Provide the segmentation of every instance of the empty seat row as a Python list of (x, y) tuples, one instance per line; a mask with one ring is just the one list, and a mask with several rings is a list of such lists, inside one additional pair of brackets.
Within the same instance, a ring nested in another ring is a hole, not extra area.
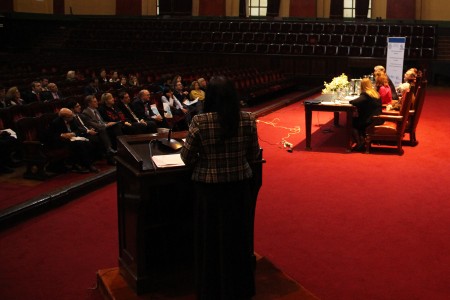
[(313, 33), (344, 34), (377, 35), (406, 36), (435, 36), (436, 32), (436, 26), (429, 24), (408, 24), (348, 23), (314, 22), (276, 21), (272, 22), (264, 21), (241, 21), (233, 20), (229, 21), (217, 20), (160, 20), (146, 20), (141, 22), (109, 20), (104, 22), (84, 23), (79, 28), (115, 30), (134, 30), (181, 31), (218, 31), (222, 32), (227, 31), (233, 32), (294, 33)]
[[(279, 43), (321, 45), (342, 45), (349, 46), (353, 45), (360, 46), (364, 45), (369, 46), (386, 46), (388, 36), (381, 35), (341, 34), (321, 34), (283, 33), (239, 32), (224, 32), (180, 31), (168, 31), (164, 32), (156, 31), (139, 33), (138, 36), (124, 35), (115, 35), (99, 33), (89, 39), (108, 41), (112, 43), (117, 42), (138, 40), (167, 41), (171, 42), (178, 41), (222, 42), (267, 43)], [(433, 48), (435, 45), (435, 37), (410, 36), (406, 38), (406, 46)]]

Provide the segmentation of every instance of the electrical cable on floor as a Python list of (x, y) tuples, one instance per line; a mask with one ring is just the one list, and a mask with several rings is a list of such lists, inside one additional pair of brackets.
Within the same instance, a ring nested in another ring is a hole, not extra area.
[(269, 122), (260, 120), (255, 121), (258, 123), (261, 123), (272, 126), (275, 128), (285, 129), (289, 131), (287, 135), (281, 139), (281, 142), (276, 144), (263, 140), (259, 137), (260, 140), (267, 143), (271, 145), (280, 145), (280, 148), (288, 148), (288, 152), (290, 149), (292, 152), (292, 145), (294, 145), (286, 140), (292, 136), (293, 135), (298, 134), (302, 131), (301, 130), (300, 126), (291, 127), (279, 126), (276, 124), (281, 120), (278, 118), (276, 118)]

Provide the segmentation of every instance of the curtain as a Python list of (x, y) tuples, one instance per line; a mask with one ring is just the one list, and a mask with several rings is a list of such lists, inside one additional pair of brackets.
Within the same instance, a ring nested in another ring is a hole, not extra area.
[(187, 16), (185, 15), (191, 16), (192, 14), (192, 0), (160, 0), (159, 5), (160, 15), (178, 15), (178, 16), (182, 15)]
[(342, 19), (343, 17), (343, 0), (331, 0), (330, 3), (330, 18), (333, 19)]
[(395, 19), (414, 20), (415, 18), (416, 3), (415, 1), (407, 0), (387, 0), (387, 5), (386, 18), (389, 19)]
[[(142, 15), (142, 0), (116, 0), (116, 15), (133, 16), (138, 16)], [(64, 2), (64, 0), (54, 0), (54, 4), (56, 1), (60, 1)]]
[(366, 19), (368, 14), (369, 4), (369, 0), (356, 0), (355, 7), (355, 18), (358, 19)]
[(271, 17), (275, 17), (279, 16), (280, 4), (280, 0), (268, 0), (267, 15), (267, 16)]
[(314, 18), (317, 16), (316, 7), (316, 0), (311, 0), (295, 1), (291, 0), (290, 2), (290, 6), (289, 10), (291, 18), (292, 17), (307, 17)]
[(199, 5), (199, 15), (202, 16), (226, 16), (226, 0), (217, 0), (213, 1), (209, 0), (200, 0)]
[(245, 0), (239, 0), (239, 17), (243, 18), (247, 17), (247, 12), (246, 14), (247, 10), (246, 5), (247, 1)]

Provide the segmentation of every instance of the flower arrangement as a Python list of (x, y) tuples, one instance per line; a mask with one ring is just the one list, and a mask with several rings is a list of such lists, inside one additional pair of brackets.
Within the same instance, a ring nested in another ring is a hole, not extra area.
[(350, 84), (348, 80), (348, 76), (343, 73), (339, 76), (338, 77), (334, 77), (330, 83), (324, 82), (324, 87), (326, 87), (322, 90), (322, 94), (327, 94), (335, 92), (339, 90), (339, 89), (343, 89), (349, 86)]

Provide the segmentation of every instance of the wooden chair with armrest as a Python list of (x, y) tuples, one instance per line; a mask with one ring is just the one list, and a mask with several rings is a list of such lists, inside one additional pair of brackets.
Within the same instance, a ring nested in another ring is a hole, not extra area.
[[(415, 146), (419, 143), (416, 138), (416, 130), (421, 114), (425, 98), (426, 91), (427, 85), (427, 80), (423, 80), (416, 90), (415, 96), (413, 96), (412, 101), (411, 109), (410, 109), (408, 121), (406, 126), (405, 133), (409, 133), (409, 146)], [(383, 114), (392, 115), (398, 115), (401, 114), (397, 111), (383, 111)]]
[(26, 117), (17, 121), (17, 132), (19, 141), (22, 143), (23, 159), (26, 164), (26, 170), (23, 177), (29, 179), (43, 180), (47, 179), (51, 176), (47, 171), (51, 163), (55, 168), (63, 168), (63, 163), (70, 155), (68, 149), (64, 148), (55, 148), (49, 147), (45, 141), (46, 131), (51, 121), (57, 117), (57, 113), (50, 113), (35, 117)]
[[(371, 145), (374, 141), (380, 144), (389, 144), (394, 142), (396, 145), (398, 150), (398, 154), (401, 155), (405, 152), (402, 148), (402, 142), (408, 120), (410, 110), (409, 109), (411, 102), (413, 93), (410, 91), (405, 95), (405, 99), (403, 101), (401, 109), (398, 115), (383, 115), (383, 114), (373, 117), (374, 121), (373, 124), (366, 128), (366, 137), (365, 139), (366, 153), (369, 153)], [(382, 120), (385, 122), (380, 125), (374, 125), (377, 124), (377, 120)]]

